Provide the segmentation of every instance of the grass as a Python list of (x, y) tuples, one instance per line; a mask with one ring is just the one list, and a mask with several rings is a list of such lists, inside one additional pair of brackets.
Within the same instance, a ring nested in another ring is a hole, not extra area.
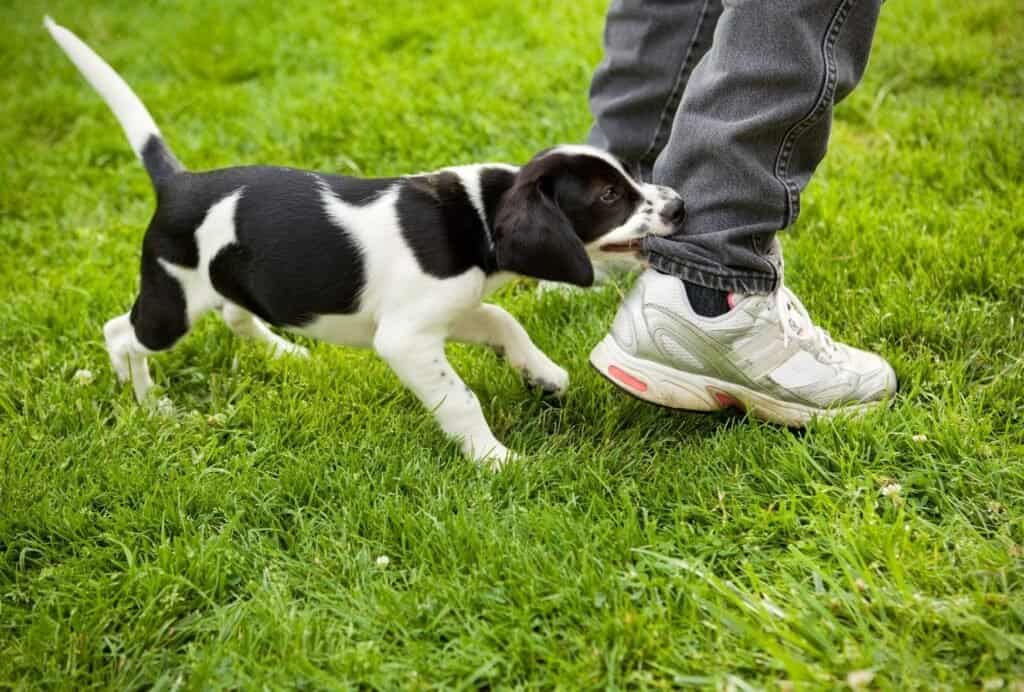
[[(180, 158), (195, 169), (262, 161), (365, 175), (387, 175), (479, 160), (523, 161), (543, 146), (582, 139), (590, 122), (584, 94), (599, 52), (604, 0), (428, 3), (382, 2), (91, 2), (21, 0), (0, 6), (0, 171), (0, 688), (468, 688), (819, 687), (1024, 688), (1024, 198), (1023, 15), (1013, 0), (887, 2), (866, 81), (838, 110), (830, 154), (805, 195), (802, 219), (784, 238), (788, 282), (836, 337), (881, 352), (895, 364), (904, 386), (893, 410), (861, 420), (816, 424), (804, 436), (737, 418), (675, 414), (626, 398), (588, 369), (585, 354), (606, 331), (625, 284), (576, 295), (539, 294), (525, 281), (496, 296), (575, 380), (563, 406), (547, 405), (487, 351), (453, 347), (453, 362), (479, 394), (498, 437), (527, 456), (523, 463), (495, 476), (464, 461), (373, 354), (316, 344), (309, 362), (271, 362), (259, 346), (236, 341), (216, 319), (205, 320), (176, 350), (155, 359), (155, 377), (178, 407), (171, 418), (141, 410), (113, 380), (101, 341), (101, 323), (128, 307), (135, 288), (138, 245), (152, 205), (149, 185), (110, 114), (40, 28), (46, 10), (97, 47), (144, 97)], [(76, 383), (79, 368), (96, 373), (92, 383)]]

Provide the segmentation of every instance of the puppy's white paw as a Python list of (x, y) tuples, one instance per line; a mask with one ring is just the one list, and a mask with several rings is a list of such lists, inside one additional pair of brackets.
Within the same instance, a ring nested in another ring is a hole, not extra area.
[(568, 373), (565, 369), (550, 361), (535, 364), (531, 367), (526, 368), (524, 374), (529, 385), (540, 388), (544, 393), (559, 397), (564, 395), (569, 385), (570, 378)]
[(542, 295), (551, 292), (555, 292), (567, 295), (570, 295), (581, 292), (585, 289), (578, 286), (566, 283), (543, 280), (538, 282), (537, 289), (537, 293)]
[(486, 466), (491, 470), (496, 472), (502, 469), (505, 465), (518, 459), (518, 455), (513, 452), (496, 440), (491, 442), (475, 443), (468, 442), (463, 444), (465, 453), (478, 463)]
[(310, 354), (307, 348), (297, 344), (282, 339), (274, 345), (272, 353), (275, 358), (287, 357), (308, 358)]
[(174, 418), (177, 414), (177, 409), (172, 401), (169, 397), (165, 396), (154, 401), (151, 397), (142, 403), (150, 410), (157, 415), (168, 418)]

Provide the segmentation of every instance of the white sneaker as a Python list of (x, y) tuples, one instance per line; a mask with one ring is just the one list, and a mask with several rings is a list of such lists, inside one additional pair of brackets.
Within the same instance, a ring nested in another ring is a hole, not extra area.
[(642, 274), (618, 311), (609, 335), (593, 349), (589, 359), (599, 372), (625, 391), (644, 400), (673, 408), (697, 411), (713, 411), (733, 407), (747, 411), (751, 416), (791, 427), (804, 427), (813, 417), (857, 414), (889, 403), (897, 390), (897, 379), (890, 365), (878, 355), (835, 343), (823, 329), (814, 326), (801, 302), (784, 286), (773, 295), (730, 295), (730, 312), (710, 319), (696, 314), (691, 307), (681, 280), (650, 269)]

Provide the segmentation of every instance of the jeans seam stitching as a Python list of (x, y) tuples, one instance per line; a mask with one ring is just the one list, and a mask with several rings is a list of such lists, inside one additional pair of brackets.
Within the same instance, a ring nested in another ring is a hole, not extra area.
[(778, 153), (775, 168), (775, 177), (784, 186), (786, 197), (786, 212), (783, 227), (787, 227), (797, 219), (800, 210), (799, 191), (796, 184), (789, 175), (789, 167), (796, 140), (800, 137), (819, 121), (835, 91), (838, 74), (838, 69), (835, 62), (835, 45), (838, 40), (838, 36), (850, 12), (855, 0), (843, 0), (836, 9), (822, 40), (821, 52), (824, 68), (824, 74), (820, 92), (808, 113), (790, 128), (784, 137)]
[(692, 56), (694, 47), (698, 42), (706, 20), (710, 0), (704, 0), (700, 15), (683, 60), (677, 73), (675, 81), (660, 115), (649, 145), (639, 158), (639, 162), (644, 163), (656, 157), (659, 148), (659, 143), (663, 138), (666, 123), (672, 121), (675, 112), (681, 99), (682, 87), (685, 82), (684, 77), (689, 71), (689, 63)]

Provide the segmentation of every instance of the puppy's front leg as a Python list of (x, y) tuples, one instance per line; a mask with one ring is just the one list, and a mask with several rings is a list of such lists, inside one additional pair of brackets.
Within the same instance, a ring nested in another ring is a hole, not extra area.
[(478, 399), (450, 365), (444, 350), (444, 332), (436, 327), (418, 328), (405, 324), (381, 322), (374, 338), (374, 349), (390, 366), (399, 378), (433, 413), (443, 431), (451, 437), (459, 439), (464, 453), (479, 462), (488, 462), (495, 470), (512, 458), (513, 454), (495, 438), (485, 419)]
[(497, 305), (482, 304), (467, 313), (453, 325), (452, 336), (455, 340), (489, 345), (503, 354), (511, 366), (522, 373), (530, 384), (541, 388), (545, 391), (560, 396), (566, 391), (569, 383), (568, 373), (554, 362), (534, 344), (525, 330), (512, 315)]

